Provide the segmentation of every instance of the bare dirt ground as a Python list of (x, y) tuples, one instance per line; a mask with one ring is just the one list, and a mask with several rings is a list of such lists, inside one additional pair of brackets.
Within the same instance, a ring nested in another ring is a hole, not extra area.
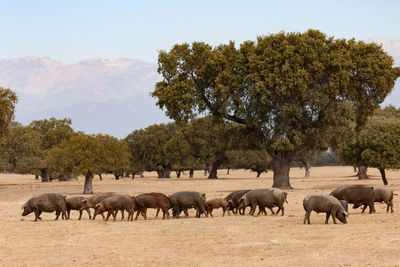
[[(68, 195), (80, 195), (83, 190), (83, 179), (66, 182), (41, 183), (34, 180), (32, 176), (0, 174), (0, 266), (57, 265), (127, 265), (144, 266), (154, 265), (201, 266), (252, 266), (256, 265), (315, 266), (400, 266), (400, 196), (395, 196), (394, 203), (395, 213), (387, 214), (385, 204), (376, 204), (376, 214), (360, 214), (361, 209), (355, 210), (351, 209), (347, 224), (324, 224), (325, 214), (311, 213), (311, 225), (303, 225), (304, 211), (302, 205), (303, 197), (314, 192), (329, 193), (338, 186), (348, 184), (367, 184), (375, 186), (383, 186), (378, 171), (374, 169), (367, 170), (372, 179), (360, 181), (353, 176), (353, 167), (313, 167), (311, 171), (311, 178), (304, 180), (304, 170), (291, 168), (291, 183), (295, 190), (288, 190), (288, 204), (286, 204), (284, 216), (232, 216), (222, 217), (222, 210), (214, 210), (214, 218), (194, 218), (195, 211), (191, 209), (189, 218), (163, 220), (154, 218), (155, 210), (149, 210), (148, 220), (129, 221), (103, 222), (99, 216), (95, 221), (89, 221), (86, 212), (79, 222), (77, 211), (71, 211), (71, 221), (54, 221), (55, 214), (42, 214), (43, 221), (33, 222), (34, 214), (25, 217), (21, 216), (21, 205), (33, 195), (48, 192), (56, 192)], [(204, 178), (202, 172), (195, 172), (195, 179), (184, 178), (157, 179), (154, 173), (145, 173), (145, 178), (125, 178), (116, 182), (111, 176), (107, 176), (101, 181), (95, 177), (93, 188), (95, 192), (104, 192), (111, 191), (137, 195), (144, 192), (161, 192), (168, 194), (183, 190), (191, 190), (205, 192), (207, 198), (223, 197), (233, 190), (263, 188), (272, 186), (272, 173), (262, 174), (261, 178), (255, 178), (255, 173), (241, 170), (232, 170), (230, 175), (226, 175), (226, 170), (219, 170), (220, 179), (210, 180)], [(389, 186), (400, 194), (400, 172), (388, 171)]]

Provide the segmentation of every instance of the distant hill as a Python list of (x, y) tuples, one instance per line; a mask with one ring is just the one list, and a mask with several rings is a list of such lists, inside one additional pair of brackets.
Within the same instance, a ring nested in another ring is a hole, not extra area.
[[(124, 58), (114, 59), (95, 58), (68, 65), (59, 62), (46, 57), (26, 57), (14, 59), (0, 59), (0, 85), (7, 86), (16, 91), (20, 99), (16, 110), (16, 120), (26, 125), (34, 120), (52, 117), (61, 118), (68, 117), (72, 119), (73, 128), (88, 133), (106, 133), (118, 137), (123, 138), (135, 129), (144, 128), (155, 123), (167, 122), (168, 120), (164, 113), (155, 104), (155, 100), (149, 94), (153, 89), (159, 77), (156, 71), (157, 65), (135, 59)], [(381, 38), (370, 38), (368, 42), (382, 43), (385, 50), (394, 57), (397, 66), (400, 66), (400, 40), (392, 40)], [(400, 108), (400, 82), (397, 82), (394, 91), (385, 101), (383, 105), (392, 104)]]
[(135, 129), (143, 128), (154, 123), (167, 122), (165, 114), (155, 105), (155, 100), (149, 94), (153, 89), (158, 78), (156, 70), (157, 65), (134, 59), (123, 58), (114, 60), (100, 58), (85, 60), (76, 64), (66, 65), (46, 57), (27, 57), (15, 59), (0, 59), (0, 85), (9, 87), (16, 91), (20, 99), (16, 110), (16, 120), (28, 125), (32, 120), (47, 118), (54, 116), (58, 118), (68, 117), (72, 119), (74, 129), (84, 131), (88, 133), (106, 133), (120, 137), (124, 137)]

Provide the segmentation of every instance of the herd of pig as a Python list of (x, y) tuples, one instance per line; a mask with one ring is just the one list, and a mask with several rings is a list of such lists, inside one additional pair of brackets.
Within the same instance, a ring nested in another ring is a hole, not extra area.
[[(263, 213), (267, 215), (266, 207), (270, 210), (273, 215), (278, 214), (284, 215), (284, 204), (287, 200), (287, 193), (277, 188), (265, 188), (267, 189), (237, 190), (231, 193), (224, 198), (216, 198), (206, 201), (205, 193), (189, 191), (181, 191), (168, 196), (161, 193), (146, 193), (135, 196), (123, 195), (115, 193), (102, 193), (87, 197), (78, 196), (70, 197), (54, 193), (48, 193), (35, 196), (28, 200), (22, 207), (23, 211), (22, 215), (25, 216), (33, 212), (35, 216), (35, 221), (41, 220), (41, 212), (56, 212), (56, 221), (62, 214), (62, 219), (70, 219), (70, 210), (79, 210), (79, 221), (85, 209), (90, 219), (94, 220), (99, 213), (107, 221), (112, 214), (115, 222), (117, 212), (121, 211), (121, 220), (124, 220), (124, 211), (128, 212), (128, 220), (132, 220), (136, 211), (136, 221), (140, 213), (146, 219), (147, 209), (152, 208), (157, 210), (156, 218), (160, 210), (163, 212), (163, 219), (169, 218), (171, 209), (173, 218), (178, 218), (182, 210), (187, 218), (189, 209), (194, 208), (196, 212), (196, 217), (200, 218), (201, 214), (213, 216), (212, 213), (214, 209), (222, 208), (224, 217), (226, 211), (230, 216), (230, 210), (235, 214), (245, 215), (246, 206), (251, 208), (249, 214), (254, 215), (258, 205), (259, 210), (258, 214)], [(362, 213), (368, 206), (370, 213), (375, 213), (374, 202), (384, 202), (388, 205), (386, 212), (393, 211), (393, 191), (389, 188), (375, 188), (364, 185), (351, 185), (339, 187), (330, 194), (310, 194), (303, 199), (303, 206), (305, 211), (304, 224), (310, 224), (310, 215), (312, 211), (326, 213), (326, 225), (330, 216), (336, 225), (336, 218), (343, 223), (347, 223), (348, 209), (348, 204), (354, 204), (353, 209), (363, 206)], [(89, 209), (95, 209), (92, 217)], [(278, 208), (274, 213), (274, 206)], [(105, 217), (103, 212), (108, 212)]]

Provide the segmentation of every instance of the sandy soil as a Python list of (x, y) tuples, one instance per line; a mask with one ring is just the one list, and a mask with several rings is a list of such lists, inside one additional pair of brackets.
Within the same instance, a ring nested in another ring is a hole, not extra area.
[[(105, 222), (99, 217), (94, 221), (89, 221), (85, 212), (81, 221), (77, 221), (78, 213), (72, 210), (70, 221), (54, 221), (54, 214), (42, 214), (43, 221), (33, 222), (34, 214), (22, 218), (20, 211), (21, 205), (34, 194), (49, 192), (56, 192), (68, 195), (79, 195), (83, 189), (83, 179), (65, 182), (40, 183), (31, 176), (0, 174), (0, 265), (84, 265), (127, 265), (146, 266), (153, 265), (202, 266), (244, 266), (265, 265), (308, 266), (375, 266), (379, 265), (400, 266), (400, 197), (395, 196), (394, 203), (395, 213), (386, 215), (386, 204), (376, 204), (376, 215), (360, 214), (360, 210), (351, 210), (347, 224), (324, 224), (325, 214), (311, 213), (311, 225), (303, 225), (304, 211), (302, 205), (303, 197), (314, 192), (329, 193), (338, 186), (348, 184), (361, 184), (354, 176), (352, 167), (316, 167), (311, 169), (312, 178), (304, 179), (304, 170), (293, 168), (291, 172), (291, 183), (295, 190), (289, 190), (288, 201), (284, 216), (222, 216), (222, 210), (214, 210), (214, 218), (194, 218), (195, 210), (190, 211), (190, 218), (163, 220), (154, 218), (155, 210), (149, 210), (149, 220)], [(223, 197), (233, 190), (268, 187), (272, 186), (272, 173), (262, 174), (261, 178), (255, 178), (255, 173), (236, 169), (226, 176), (226, 170), (220, 170), (218, 180), (206, 180), (200, 172), (196, 172), (194, 179), (184, 178), (157, 179), (154, 173), (145, 173), (145, 178), (125, 179), (116, 181), (110, 176), (105, 176), (104, 181), (94, 180), (94, 192), (103, 192), (112, 191), (137, 195), (143, 192), (162, 192), (168, 194), (183, 190), (194, 190), (206, 193), (207, 198)], [(389, 187), (400, 193), (400, 172), (388, 171)], [(364, 185), (382, 186), (378, 170), (368, 169), (372, 179), (361, 181)]]

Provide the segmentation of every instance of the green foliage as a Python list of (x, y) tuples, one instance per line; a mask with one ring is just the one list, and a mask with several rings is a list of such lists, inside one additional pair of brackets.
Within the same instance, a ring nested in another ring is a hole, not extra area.
[[(398, 68), (393, 68), (393, 59), (385, 53), (378, 44), (331, 38), (316, 30), (309, 30), (304, 33), (281, 33), (258, 37), (256, 42), (246, 40), (237, 49), (233, 42), (213, 48), (206, 44), (199, 42), (188, 44), (175, 45), (169, 52), (160, 51), (158, 61), (158, 71), (164, 79), (157, 83), (152, 95), (157, 98), (157, 103), (161, 108), (165, 108), (168, 116), (177, 121), (191, 120), (209, 113), (227, 120), (245, 125), (253, 134), (255, 143), (262, 144), (274, 160), (275, 172), (292, 163), (296, 153), (300, 151), (323, 150), (339, 142), (338, 137), (346, 136), (351, 121), (361, 126), (391, 91), (400, 72)], [(286, 172), (282, 170), (283, 175), (274, 177), (274, 186), (276, 181), (286, 180), (286, 186), (290, 186)]]
[(166, 155), (167, 159), (171, 164), (172, 170), (180, 170), (199, 169), (204, 166), (204, 164), (200, 164), (199, 159), (200, 158), (196, 158), (196, 154), (191, 145), (186, 138), (186, 137), (181, 130), (178, 130), (166, 143), (164, 147), (164, 154)]
[(124, 171), (130, 170), (130, 160), (131, 154), (130, 154), (128, 146), (126, 142), (117, 138), (107, 135), (97, 135), (96, 138), (99, 139), (100, 147), (101, 151), (99, 155), (101, 157), (100, 161), (102, 166), (102, 170), (101, 173), (112, 173), (116, 175), (122, 175)]
[(4, 136), (7, 134), (8, 128), (14, 117), (15, 108), (16, 102), (17, 104), (18, 99), (16, 95), (12, 90), (8, 88), (4, 88), (0, 86), (0, 145)]
[(18, 173), (28, 173), (39, 174), (39, 170), (42, 166), (41, 155), (42, 155), (42, 151), (40, 147), (40, 134), (29, 127), (14, 123), (10, 128), (9, 132), (6, 137), (4, 145), (0, 149), (0, 169), (17, 172)]
[(41, 146), (44, 151), (46, 151), (50, 149), (54, 146), (60, 143), (64, 140), (69, 138), (73, 133), (73, 130), (71, 126), (71, 119), (67, 118), (62, 119), (58, 120), (52, 117), (52, 118), (48, 119), (33, 121), (30, 123), (30, 127), (41, 134), (41, 140), (42, 138)]
[(53, 147), (49, 150), (45, 161), (51, 173), (56, 173), (59, 175), (65, 174), (66, 175), (86, 175), (84, 176), (95, 174), (102, 170), (102, 165), (100, 161), (102, 155), (101, 154), (100, 139), (93, 135), (86, 135), (81, 133), (77, 133), (70, 137), (70, 139), (62, 141), (61, 143)]
[(50, 149), (45, 160), (50, 172), (59, 175), (83, 175), (88, 176), (99, 173), (119, 173), (129, 168), (129, 162), (130, 156), (127, 145), (124, 141), (118, 140), (117, 138), (106, 135), (86, 135), (82, 133), (77, 133)]
[(376, 111), (374, 116), (369, 119), (367, 124), (358, 131), (354, 131), (354, 136), (346, 142), (344, 142), (338, 151), (341, 160), (350, 165), (355, 166), (362, 166), (375, 167), (379, 169), (396, 169), (400, 168), (400, 112), (393, 107), (391, 106), (384, 109), (380, 109)]
[(336, 153), (334, 153), (330, 151), (327, 151), (320, 153), (315, 161), (312, 165), (315, 166), (335, 166), (342, 165), (338, 160), (335, 154)]
[(272, 168), (272, 164), (270, 155), (263, 149), (258, 150), (233, 150), (227, 152), (227, 156), (229, 160), (229, 167), (236, 169), (248, 169), (257, 172), (257, 178), (262, 172), (266, 172)]
[(171, 168), (171, 164), (165, 152), (164, 148), (166, 144), (174, 134), (176, 128), (175, 124), (170, 123), (168, 124), (152, 125), (143, 130), (143, 129), (134, 131), (125, 138), (132, 156), (131, 161), (131, 167), (133, 171), (141, 171), (145, 170), (150, 171), (155, 170), (160, 172), (168, 172)]
[(362, 151), (361, 156), (362, 161), (366, 163), (365, 166), (367, 166), (385, 169), (400, 169), (400, 118), (396, 119), (392, 118), (393, 119), (372, 118), (370, 122), (366, 126), (360, 133), (358, 140), (358, 144)]

